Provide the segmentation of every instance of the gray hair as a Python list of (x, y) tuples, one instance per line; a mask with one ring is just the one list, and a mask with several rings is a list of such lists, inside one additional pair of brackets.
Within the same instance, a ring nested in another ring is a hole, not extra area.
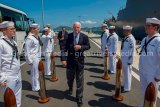
[(81, 29), (81, 23), (79, 22), (74, 22), (73, 27), (75, 24), (79, 24)]

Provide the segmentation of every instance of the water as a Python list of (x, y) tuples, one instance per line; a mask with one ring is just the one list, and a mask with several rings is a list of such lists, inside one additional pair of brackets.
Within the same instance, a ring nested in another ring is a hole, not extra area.
[[(144, 27), (136, 27), (138, 28), (133, 28), (132, 31), (132, 33), (135, 38), (135, 39), (141, 41), (145, 36), (146, 38), (147, 33), (146, 35)], [(122, 28), (116, 28), (116, 32), (119, 37), (122, 38), (123, 36), (123, 32), (122, 34), (123, 30)], [(102, 34), (102, 30), (92, 30), (92, 34), (93, 33), (101, 35)]]

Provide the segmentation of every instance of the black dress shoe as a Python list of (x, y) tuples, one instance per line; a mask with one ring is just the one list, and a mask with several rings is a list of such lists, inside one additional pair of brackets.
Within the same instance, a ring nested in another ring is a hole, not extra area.
[(81, 102), (77, 102), (77, 106), (80, 107), (82, 107), (83, 103)]
[(101, 64), (99, 65), (103, 67), (105, 65)]
[(70, 95), (74, 94), (73, 93), (73, 89), (71, 88), (69, 88), (68, 93)]
[(111, 72), (109, 69), (108, 71), (109, 75)]
[(122, 93), (126, 93), (130, 91), (127, 90), (122, 90)]
[(121, 93), (125, 92), (124, 91), (124, 87), (122, 85), (121, 87)]
[(121, 86), (121, 91), (124, 90), (124, 86)]
[(73, 91), (72, 90), (68, 90), (68, 94), (71, 95), (73, 94)]

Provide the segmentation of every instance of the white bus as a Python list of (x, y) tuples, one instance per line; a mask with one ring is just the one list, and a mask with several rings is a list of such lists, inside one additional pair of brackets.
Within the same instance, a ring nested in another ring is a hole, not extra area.
[[(33, 22), (34, 22), (34, 20), (27, 17), (27, 14), (24, 12), (8, 6), (1, 4), (0, 5), (0, 24), (3, 21), (13, 21), (15, 23), (16, 31), (15, 41), (16, 41), (18, 46), (19, 54), (21, 54), (23, 46), (24, 39), (27, 34), (27, 33), (29, 30), (29, 24)], [(0, 32), (0, 35), (2, 35), (2, 32)]]

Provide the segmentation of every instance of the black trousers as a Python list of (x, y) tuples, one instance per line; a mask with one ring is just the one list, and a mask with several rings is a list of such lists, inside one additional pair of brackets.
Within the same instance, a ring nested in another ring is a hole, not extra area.
[(77, 100), (82, 100), (83, 96), (84, 84), (84, 64), (82, 68), (82, 66), (78, 61), (74, 61), (74, 66), (70, 67), (72, 68), (67, 68), (67, 73), (66, 71), (67, 75), (67, 81), (69, 88), (73, 88), (74, 79), (76, 76), (76, 87), (77, 85), (76, 96)]
[(63, 42), (62, 40), (60, 43), (59, 41), (60, 49), (61, 51), (62, 49), (65, 44), (64, 40)]

